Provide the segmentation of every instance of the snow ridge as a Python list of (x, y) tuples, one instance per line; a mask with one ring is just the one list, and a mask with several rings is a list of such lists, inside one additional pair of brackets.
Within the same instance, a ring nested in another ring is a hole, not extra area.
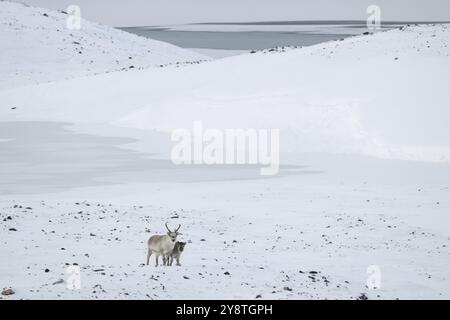
[(9, 88), (23, 85), (53, 81), (129, 69), (145, 68), (170, 64), (190, 63), (208, 59), (202, 55), (179, 48), (170, 44), (137, 36), (120, 30), (81, 19), (81, 30), (71, 30), (67, 28), (68, 14), (6, 1), (0, 1), (0, 88)]

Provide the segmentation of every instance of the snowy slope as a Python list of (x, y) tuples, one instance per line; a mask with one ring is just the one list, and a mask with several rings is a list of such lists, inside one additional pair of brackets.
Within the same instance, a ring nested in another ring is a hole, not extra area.
[[(449, 250), (450, 166), (448, 162), (450, 81), (449, 60), (450, 29), (445, 25), (412, 27), (284, 52), (266, 51), (180, 68), (171, 67), (113, 73), (0, 90), (0, 228), (3, 238), (0, 247), (0, 287), (12, 287), (16, 293), (3, 299), (43, 298), (156, 299), (166, 298), (291, 299), (448, 299), (450, 291)], [(253, 168), (174, 166), (168, 158), (156, 158), (155, 128), (166, 137), (172, 128), (192, 126), (192, 120), (203, 120), (205, 127), (257, 127), (280, 128), (282, 149), (296, 152), (313, 151), (365, 154), (388, 158), (444, 161), (440, 163), (382, 160), (371, 157), (325, 154), (282, 155), (280, 175), (270, 178), (255, 177)], [(180, 267), (164, 268), (145, 265), (146, 242), (150, 235), (165, 232), (164, 223), (182, 224), (182, 240), (188, 242)], [(381, 287), (371, 291), (367, 286), (369, 265), (381, 268)], [(80, 266), (80, 290), (67, 290), (70, 266)], [(139, 140), (133, 147), (145, 152), (129, 151), (130, 136)]]
[(191, 62), (207, 59), (203, 56), (169, 44), (136, 36), (110, 27), (82, 20), (80, 31), (67, 29), (66, 22), (69, 16), (65, 13), (42, 9), (5, 1), (0, 1), (0, 88), (13, 87), (23, 85), (71, 78), (131, 68), (145, 68), (151, 66)]
[[(337, 41), (282, 53), (265, 53), (235, 57), (199, 67), (197, 84), (194, 89), (149, 105), (121, 119), (120, 124), (132, 127), (147, 128), (156, 128), (169, 131), (176, 127), (191, 128), (194, 120), (201, 119), (208, 127), (280, 128), (286, 151), (308, 151), (358, 153), (388, 158), (434, 161), (450, 161), (450, 131), (447, 124), (450, 119), (450, 92), (447, 87), (450, 80), (450, 29), (448, 25), (417, 26)], [(177, 117), (170, 116), (175, 112)]]
[[(233, 57), (184, 68), (168, 68), (112, 74), (27, 88), (25, 96), (22, 89), (1, 91), (0, 97), (5, 103), (0, 115), (5, 120), (49, 120), (79, 123), (106, 123), (133, 128), (169, 132), (175, 128), (192, 128), (193, 120), (202, 120), (205, 128), (280, 128), (282, 151), (303, 152), (324, 152), (362, 154), (386, 158), (431, 161), (450, 161), (450, 131), (447, 126), (450, 116), (448, 83), (450, 83), (450, 29), (448, 25), (415, 26), (351, 38), (283, 52), (261, 52)], [(90, 116), (86, 118), (86, 108)]]

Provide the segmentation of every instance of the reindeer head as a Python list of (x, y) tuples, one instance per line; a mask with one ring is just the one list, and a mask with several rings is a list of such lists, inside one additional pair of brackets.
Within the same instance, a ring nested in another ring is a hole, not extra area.
[(180, 230), (181, 225), (178, 226), (175, 230), (176, 231), (171, 231), (167, 225), (167, 223), (165, 223), (166, 229), (168, 230), (167, 234), (171, 239), (174, 243), (176, 240), (177, 236), (181, 234), (181, 233), (178, 232), (179, 228)]
[(185, 251), (184, 250), (184, 248), (186, 244), (186, 242), (177, 242), (176, 246), (178, 243), (178, 250), (181, 252)]

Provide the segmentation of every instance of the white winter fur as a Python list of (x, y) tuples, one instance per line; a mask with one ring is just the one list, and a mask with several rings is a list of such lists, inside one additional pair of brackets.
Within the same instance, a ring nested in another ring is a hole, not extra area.
[(156, 255), (156, 266), (158, 266), (158, 260), (160, 255), (164, 256), (163, 257), (163, 265), (167, 265), (169, 255), (172, 252), (175, 245), (176, 239), (179, 234), (178, 231), (181, 226), (180, 224), (176, 230), (172, 231), (168, 228), (167, 223), (165, 225), (168, 231), (166, 235), (154, 235), (149, 238), (148, 243), (147, 266), (149, 263), (149, 261), (152, 254)]

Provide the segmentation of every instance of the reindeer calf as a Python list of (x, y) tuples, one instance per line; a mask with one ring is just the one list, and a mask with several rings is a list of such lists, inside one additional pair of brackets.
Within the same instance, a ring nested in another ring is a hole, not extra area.
[(177, 266), (181, 266), (180, 262), (179, 262), (181, 254), (184, 250), (184, 248), (186, 244), (186, 242), (179, 242), (177, 241), (174, 246), (173, 250), (172, 251), (169, 255), (168, 260), (168, 265), (171, 266), (175, 257), (177, 263), (176, 264)]

